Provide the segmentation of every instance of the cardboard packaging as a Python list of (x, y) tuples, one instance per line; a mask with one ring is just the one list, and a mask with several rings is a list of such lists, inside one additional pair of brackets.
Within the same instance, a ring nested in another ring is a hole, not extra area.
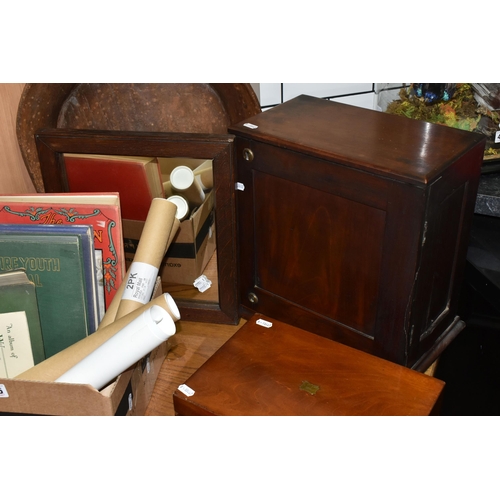
[[(14, 379), (0, 378), (0, 414), (70, 416), (140, 416), (145, 414), (150, 399), (162, 364), (170, 347), (168, 339), (143, 358), (121, 374), (107, 386), (99, 391), (87, 384), (57, 383), (49, 370), (41, 375), (46, 380), (23, 380), (21, 375)], [(80, 342), (57, 354), (64, 357), (63, 365), (70, 360), (84, 356), (88, 349)], [(161, 295), (158, 279), (153, 298)]]
[[(181, 222), (180, 228), (168, 250), (160, 268), (161, 282), (192, 285), (195, 279), (200, 276), (214, 253), (216, 248), (214, 201), (215, 197), (213, 191), (209, 191), (202, 205), (195, 210), (188, 219)], [(132, 261), (144, 226), (143, 222), (123, 219), (123, 228), (126, 266), (128, 267)], [(190, 168), (203, 160), (191, 160), (191, 162), (186, 162)], [(161, 167), (163, 172), (166, 167)]]
[(96, 390), (89, 385), (77, 384), (67, 384), (52, 382), (30, 381), (19, 379), (6, 379), (0, 378), (0, 414), (71, 416), (139, 416), (144, 415), (151, 396), (159, 371), (168, 351), (169, 345), (166, 341), (135, 365), (124, 372), (112, 383), (100, 391)]

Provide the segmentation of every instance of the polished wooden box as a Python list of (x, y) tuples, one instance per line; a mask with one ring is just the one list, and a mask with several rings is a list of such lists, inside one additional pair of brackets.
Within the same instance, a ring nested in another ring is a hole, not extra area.
[(468, 238), (486, 139), (482, 135), (307, 96), (300, 96), (231, 127), (228, 131), (235, 135), (237, 166), (236, 178), (239, 240), (239, 277), (242, 312), (256, 311), (405, 366), (424, 371), (465, 325), (457, 315), (457, 304), (465, 263)]
[[(265, 316), (256, 314), (211, 357), (173, 394), (174, 408), (177, 415), (186, 416), (222, 415), (227, 416), (295, 416), (418, 415), (438, 414), (444, 382), (426, 375)], [(264, 320), (266, 326), (261, 326), (258, 320)]]

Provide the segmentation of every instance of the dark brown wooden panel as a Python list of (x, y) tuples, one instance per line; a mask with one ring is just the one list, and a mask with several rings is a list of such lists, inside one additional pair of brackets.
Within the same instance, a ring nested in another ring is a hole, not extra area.
[(382, 251), (382, 242), (385, 226), (385, 212), (332, 194), (259, 172), (254, 172), (255, 246), (255, 285), (261, 289), (288, 300), (303, 308), (311, 310), (372, 337), (376, 319)]

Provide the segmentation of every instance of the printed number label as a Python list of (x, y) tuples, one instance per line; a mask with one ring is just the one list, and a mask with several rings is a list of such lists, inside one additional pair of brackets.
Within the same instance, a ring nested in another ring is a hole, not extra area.
[(8, 398), (9, 396), (7, 390), (3, 384), (0, 384), (0, 398)]
[(256, 324), (267, 328), (271, 328), (272, 326), (272, 322), (267, 321), (263, 319), (258, 319), (256, 322)]
[(180, 384), (182, 385), (178, 386), (178, 390), (184, 394), (189, 397), (193, 396), (195, 393), (195, 391), (188, 386), (184, 384)]

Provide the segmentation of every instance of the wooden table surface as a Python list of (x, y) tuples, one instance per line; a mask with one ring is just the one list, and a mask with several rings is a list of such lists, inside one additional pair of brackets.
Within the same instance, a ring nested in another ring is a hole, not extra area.
[(177, 333), (169, 340), (170, 348), (158, 376), (151, 399), (146, 411), (147, 416), (174, 416), (173, 401), (173, 393), (178, 386), (183, 383), (239, 329), (246, 321), (242, 318), (237, 326), (181, 321), (177, 322)]

